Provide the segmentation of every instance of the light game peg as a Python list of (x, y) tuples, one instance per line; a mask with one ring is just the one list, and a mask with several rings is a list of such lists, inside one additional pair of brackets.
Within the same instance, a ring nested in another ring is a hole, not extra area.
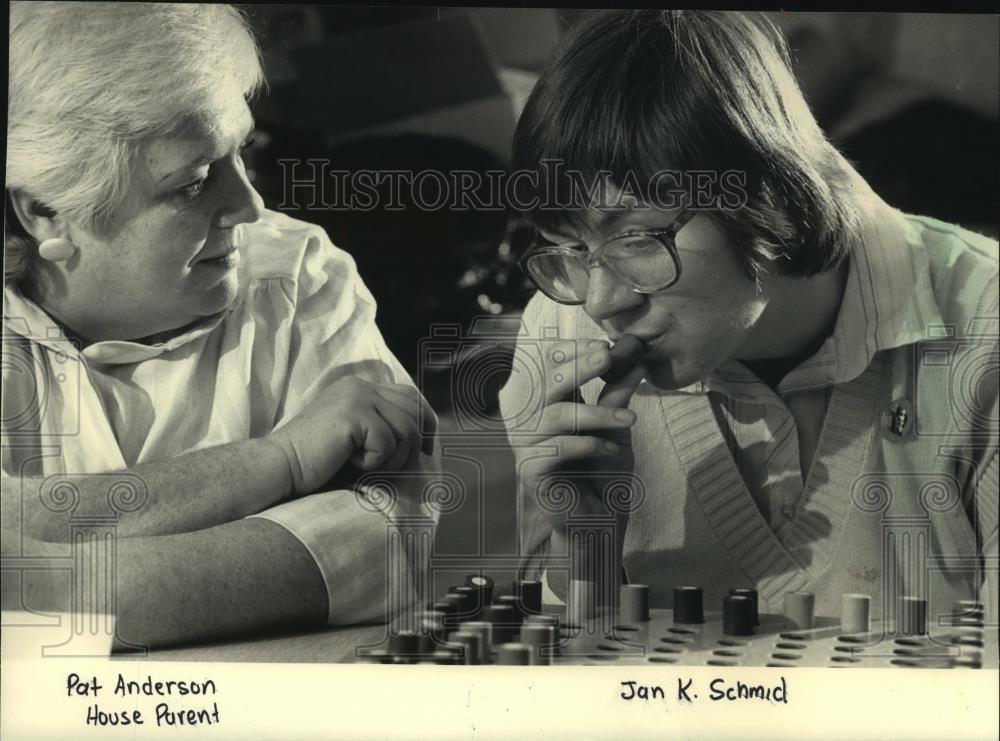
[(491, 652), (493, 627), (491, 623), (483, 621), (471, 621), (463, 624), (460, 633), (473, 634), (479, 636), (479, 649), (478, 664), (491, 664)]
[(757, 590), (753, 588), (730, 588), (730, 595), (737, 596), (745, 596), (751, 598), (753, 605), (753, 621), (754, 626), (760, 626), (759, 613), (759, 600)]
[(846, 633), (866, 633), (870, 631), (870, 595), (846, 593), (841, 595), (841, 632)]
[(723, 634), (731, 636), (749, 636), (754, 634), (753, 602), (750, 597), (743, 595), (727, 595), (723, 601)]
[(569, 598), (567, 606), (567, 620), (572, 624), (581, 625), (595, 617), (596, 610), (595, 599), (595, 585), (591, 581), (579, 579), (571, 579), (569, 586)]
[(620, 589), (619, 610), (619, 622), (627, 624), (641, 622), (646, 622), (650, 621), (649, 604), (649, 586), (642, 584), (623, 584)]
[(450, 636), (450, 640), (457, 644), (461, 644), (464, 648), (463, 658), (466, 665), (479, 665), (487, 662), (483, 659), (483, 646), (484, 642), (482, 633), (468, 632), (463, 629)]
[(784, 593), (783, 614), (800, 629), (811, 629), (815, 627), (814, 609), (815, 605), (815, 597), (813, 593), (798, 591)]
[(530, 647), (530, 654), (529, 663), (533, 665), (547, 665), (552, 663), (551, 652), (556, 647), (557, 637), (557, 630), (554, 626), (534, 623), (526, 623), (521, 629), (521, 643)]
[(549, 625), (558, 629), (559, 625), (559, 616), (552, 614), (538, 614), (536, 615), (530, 615), (525, 618), (525, 624)]
[(674, 605), (673, 618), (675, 624), (704, 624), (703, 592), (701, 587), (688, 586), (674, 587)]
[(500, 645), (498, 649), (498, 663), (501, 665), (529, 665), (531, 654), (531, 647), (522, 643), (508, 642)]

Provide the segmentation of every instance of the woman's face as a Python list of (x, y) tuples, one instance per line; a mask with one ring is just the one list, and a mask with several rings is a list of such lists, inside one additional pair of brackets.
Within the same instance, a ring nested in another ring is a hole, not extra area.
[(69, 261), (52, 266), (62, 274), (47, 284), (42, 303), (75, 332), (91, 341), (136, 339), (177, 328), (225, 309), (236, 297), (241, 225), (257, 221), (264, 205), (247, 178), (240, 152), (254, 125), (243, 96), (234, 94), (220, 111), (170, 137), (150, 139), (139, 149), (125, 201), (113, 212), (110, 225), (99, 237), (89, 230), (69, 224), (69, 236), (78, 249)]
[[(754, 331), (768, 303), (768, 277), (764, 277), (759, 288), (746, 276), (738, 254), (721, 231), (705, 215), (697, 215), (678, 232), (676, 243), (681, 265), (681, 275), (677, 283), (659, 293), (646, 295), (636, 293), (605, 268), (596, 266), (591, 270), (586, 301), (581, 308), (606, 331), (612, 342), (624, 334), (632, 334), (647, 341), (651, 350), (643, 361), (646, 380), (664, 390), (682, 388), (702, 379), (731, 357), (747, 358), (756, 355), (757, 340)], [(627, 210), (604, 212), (592, 210), (587, 214), (587, 227), (578, 232), (570, 230), (559, 233), (544, 231), (543, 236), (551, 242), (582, 241), (593, 251), (610, 237), (625, 231), (667, 228), (678, 212), (652, 208), (636, 208)]]

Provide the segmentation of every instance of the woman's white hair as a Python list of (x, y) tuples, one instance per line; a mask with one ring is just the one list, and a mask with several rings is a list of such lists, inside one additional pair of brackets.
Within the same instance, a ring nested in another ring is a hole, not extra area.
[[(167, 135), (197, 118), (207, 118), (237, 88), (245, 97), (254, 94), (263, 82), (258, 47), (242, 14), (231, 6), (210, 4), (62, 2), (12, 2), (10, 9), (6, 189), (25, 192), (48, 208), (97, 230), (120, 202), (127, 189), (133, 160), (141, 144), (150, 137)], [(35, 241), (11, 231), (14, 215), (8, 211), (5, 232), (5, 282), (17, 281), (30, 269), (36, 248)]]

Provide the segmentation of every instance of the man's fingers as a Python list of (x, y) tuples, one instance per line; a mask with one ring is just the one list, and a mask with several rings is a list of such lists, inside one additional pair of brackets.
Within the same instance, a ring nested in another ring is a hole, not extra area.
[(564, 434), (577, 434), (582, 432), (624, 429), (631, 427), (635, 420), (635, 414), (629, 410), (569, 402), (558, 402), (549, 406), (543, 411), (538, 431), (540, 435), (549, 436)]
[(583, 384), (599, 376), (611, 367), (611, 355), (606, 343), (594, 340), (594, 348), (559, 365), (546, 364), (544, 383), (546, 405), (567, 399)]
[(621, 446), (616, 443), (597, 436), (562, 435), (550, 438), (539, 444), (540, 447), (553, 448), (553, 455), (542, 455), (544, 450), (537, 450), (540, 456), (527, 459), (522, 465), (521, 476), (526, 479), (532, 479), (559, 469), (566, 468), (566, 461), (585, 460), (621, 454)]

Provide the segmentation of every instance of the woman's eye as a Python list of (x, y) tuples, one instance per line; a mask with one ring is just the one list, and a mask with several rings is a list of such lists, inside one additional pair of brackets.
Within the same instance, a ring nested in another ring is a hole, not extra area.
[(206, 179), (201, 178), (178, 189), (178, 193), (183, 197), (189, 199), (194, 199), (203, 191), (206, 183)]

